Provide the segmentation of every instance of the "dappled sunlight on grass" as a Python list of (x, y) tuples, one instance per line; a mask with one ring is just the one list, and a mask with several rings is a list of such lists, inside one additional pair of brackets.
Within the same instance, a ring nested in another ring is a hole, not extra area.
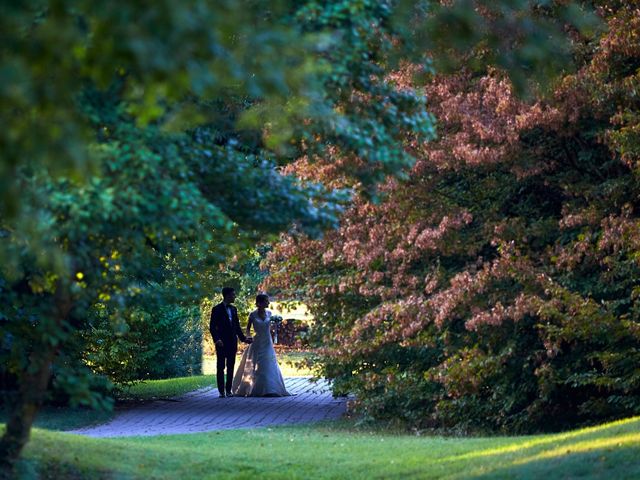
[[(532, 437), (496, 437), (496, 440), (504, 439), (506, 441), (517, 442), (493, 448), (477, 451), (469, 452), (461, 455), (457, 455), (439, 459), (438, 462), (447, 462), (474, 459), (485, 457), (498, 456), (511, 453), (522, 453), (525, 451), (546, 445), (562, 443), (562, 445), (577, 445), (579, 444), (569, 442), (582, 437), (590, 437), (607, 432), (614, 433), (615, 430), (627, 427), (636, 427), (640, 432), (640, 417), (635, 417), (627, 419), (592, 427), (556, 434), (550, 434)], [(640, 443), (640, 438), (636, 438), (635, 440)]]
[(327, 479), (346, 478), (350, 480), (379, 478), (498, 479), (550, 479), (560, 478), (611, 479), (640, 478), (640, 423), (640, 417), (558, 434), (519, 437), (456, 438), (444, 437), (421, 437), (380, 432), (350, 431), (343, 426), (335, 430), (330, 423), (317, 426), (285, 427), (219, 431), (200, 434), (128, 438), (101, 440), (37, 430), (27, 452), (27, 460), (40, 467), (57, 462), (75, 471), (87, 472), (87, 479), (94, 472), (109, 472), (110, 478), (253, 478), (318, 478)]
[(639, 433), (623, 435), (610, 438), (600, 438), (587, 441), (578, 442), (563, 446), (559, 446), (550, 450), (546, 450), (538, 454), (515, 461), (513, 465), (518, 465), (542, 459), (547, 459), (573, 453), (579, 453), (586, 452), (608, 448), (623, 447), (633, 445), (640, 445), (640, 431)]
[(515, 438), (515, 443), (443, 458), (439, 461), (450, 465), (458, 465), (462, 462), (469, 462), (470, 468), (464, 475), (456, 474), (445, 477), (450, 479), (467, 478), (484, 478), (488, 479), (505, 478), (511, 479), (566, 478), (626, 478), (631, 479), (640, 478), (640, 434), (640, 417), (632, 418), (597, 426), (556, 434)]
[(198, 376), (182, 377), (168, 379), (144, 381), (125, 389), (117, 394), (118, 400), (127, 400), (144, 401), (156, 399), (175, 397), (194, 390), (211, 386), (215, 384), (215, 378), (211, 375), (196, 375)]

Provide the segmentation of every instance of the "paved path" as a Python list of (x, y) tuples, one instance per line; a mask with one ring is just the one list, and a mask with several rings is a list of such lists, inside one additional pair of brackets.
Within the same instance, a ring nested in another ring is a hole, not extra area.
[(172, 400), (159, 400), (119, 412), (111, 422), (98, 426), (81, 429), (69, 432), (94, 437), (110, 437), (193, 433), (227, 429), (253, 428), (274, 425), (308, 423), (339, 418), (346, 411), (346, 400), (342, 398), (333, 398), (326, 382), (311, 383), (307, 377), (293, 377), (285, 379), (287, 390), (294, 395), (289, 397), (246, 397), (218, 398), (217, 388), (210, 387), (192, 392)]

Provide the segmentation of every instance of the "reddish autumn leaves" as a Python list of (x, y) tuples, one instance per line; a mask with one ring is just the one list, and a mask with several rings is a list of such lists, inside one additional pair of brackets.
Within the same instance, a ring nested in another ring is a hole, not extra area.
[[(384, 185), (385, 198), (377, 205), (359, 197), (344, 217), (340, 228), (317, 240), (285, 236), (267, 260), (272, 273), (267, 285), (305, 298), (318, 318), (314, 341), (321, 350), (320, 373), (336, 380), (336, 390), (356, 392), (359, 411), (376, 418), (399, 419), (415, 426), (475, 426), (512, 430), (552, 429), (600, 418), (612, 418), (640, 412), (640, 381), (636, 367), (640, 359), (640, 241), (638, 161), (640, 157), (639, 71), (640, 63), (640, 10), (630, 5), (600, 10), (610, 28), (595, 42), (577, 46), (583, 59), (578, 72), (561, 78), (553, 92), (532, 102), (518, 99), (500, 71), (436, 76), (426, 87), (429, 104), (438, 121), (438, 141), (406, 144), (419, 157), (406, 181), (390, 180)], [(300, 174), (340, 184), (330, 166), (313, 170), (303, 161), (299, 164)], [(411, 68), (393, 75), (396, 82), (411, 83)]]

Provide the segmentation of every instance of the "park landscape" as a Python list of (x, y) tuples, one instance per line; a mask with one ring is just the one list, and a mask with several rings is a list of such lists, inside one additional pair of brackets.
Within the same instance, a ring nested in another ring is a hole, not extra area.
[[(640, 34), (640, 3), (635, 1), (401, 0), (106, 2), (41, 0), (0, 4), (0, 391), (0, 478), (439, 478), (443, 479), (640, 478)], [(170, 412), (194, 396), (217, 412), (250, 401), (276, 402), (280, 399), (207, 398), (214, 385), (208, 319), (224, 285), (236, 288), (239, 317), (246, 322), (257, 292), (269, 292), (282, 316), (304, 304), (308, 316), (277, 350), (281, 368), (290, 383), (317, 379), (346, 413), (320, 422), (218, 428), (192, 433), (96, 438), (76, 432), (111, 423), (123, 413), (162, 404)]]

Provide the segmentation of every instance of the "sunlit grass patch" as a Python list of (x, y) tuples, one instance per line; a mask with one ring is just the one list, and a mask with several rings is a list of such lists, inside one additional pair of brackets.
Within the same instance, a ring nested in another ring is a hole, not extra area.
[(119, 392), (116, 398), (120, 401), (128, 400), (137, 401), (147, 401), (157, 399), (163, 399), (175, 397), (202, 388), (214, 386), (216, 382), (214, 375), (200, 375), (196, 376), (184, 377), (156, 380), (150, 380), (138, 383)]
[(291, 478), (347, 479), (428, 478), (455, 479), (539, 479), (574, 478), (614, 480), (640, 478), (640, 417), (560, 434), (514, 437), (457, 438), (447, 437), (425, 437), (362, 431), (350, 431), (343, 426), (337, 429), (328, 424), (302, 427), (286, 427), (212, 432), (202, 434), (128, 438), (101, 440), (37, 430), (26, 452), (26, 461), (32, 468), (41, 472), (52, 462), (57, 462), (59, 468), (81, 473), (86, 478), (150, 478), (159, 479), (182, 478), (264, 478), (268, 479)]

